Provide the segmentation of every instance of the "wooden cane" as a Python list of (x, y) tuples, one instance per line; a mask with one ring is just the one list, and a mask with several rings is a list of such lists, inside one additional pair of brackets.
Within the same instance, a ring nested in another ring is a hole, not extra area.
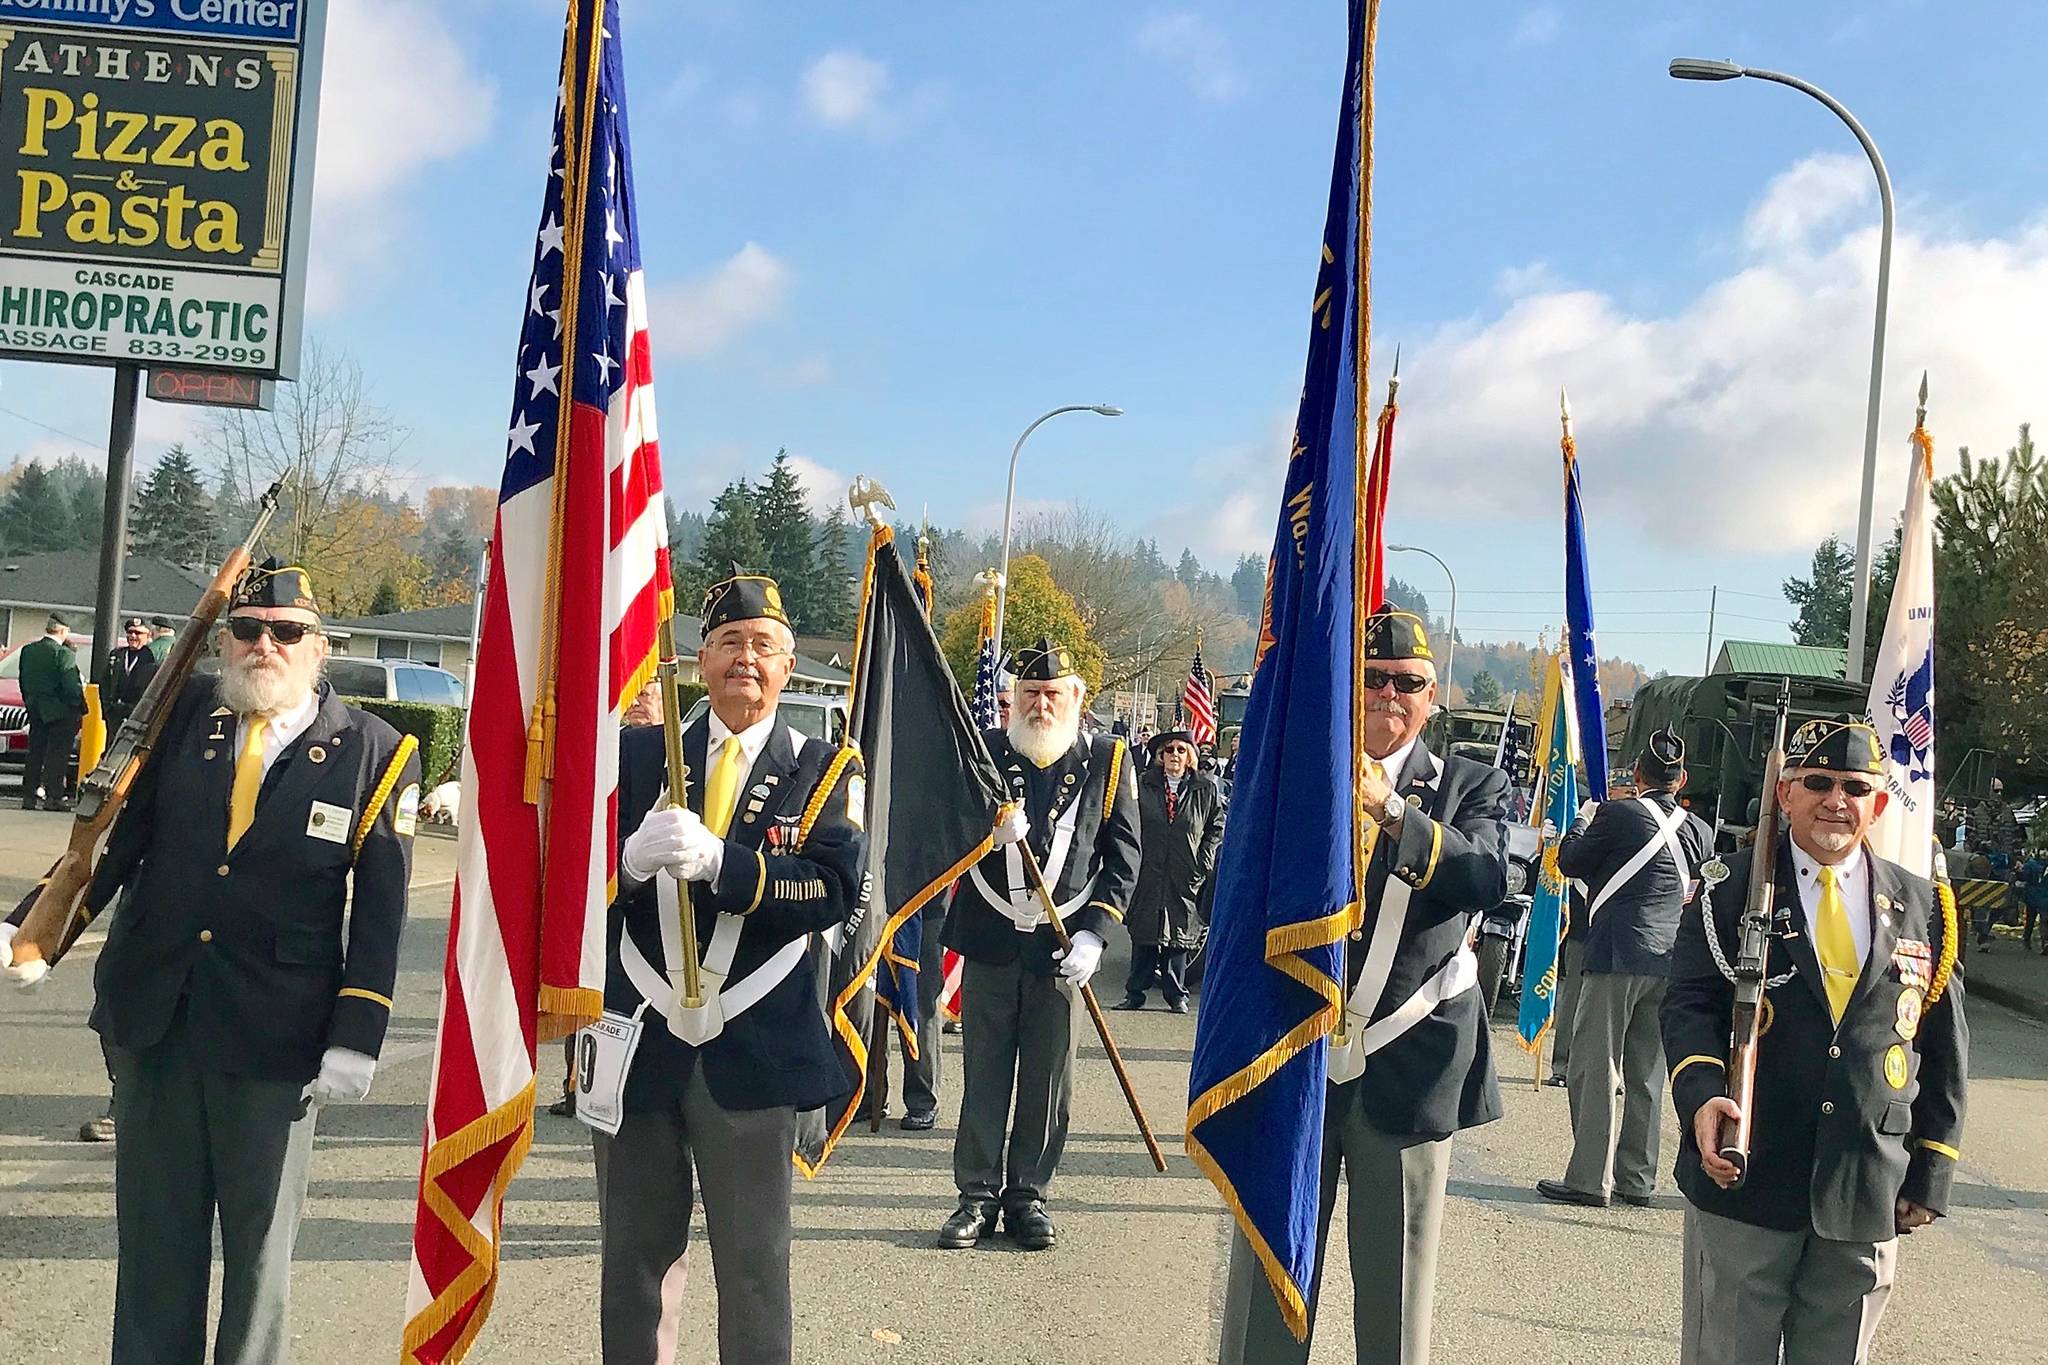
[[(1157, 1172), (1165, 1172), (1168, 1165), (1144, 1113), (1134, 1087), (1091, 986), (1083, 984), (1080, 991)], [(1046, 913), (1055, 939), (1063, 952), (1071, 951), (1073, 944), (1061, 921), (1057, 907), (1045, 882), (1037, 857), (1026, 842), (1019, 840), (1018, 847), (1027, 876)]]

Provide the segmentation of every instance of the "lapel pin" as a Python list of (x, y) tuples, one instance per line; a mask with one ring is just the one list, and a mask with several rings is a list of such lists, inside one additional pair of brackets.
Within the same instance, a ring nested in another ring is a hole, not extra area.
[(1877, 909), (1881, 911), (1888, 911), (1891, 907), (1891, 900), (1885, 895), (1881, 893), (1875, 897), (1875, 904)]
[(1408, 804), (1413, 808), (1420, 809), (1423, 803), (1422, 796), (1418, 793), (1411, 792), (1406, 799)]
[(764, 799), (771, 793), (768, 784), (764, 781), (750, 789), (749, 796), (759, 799)]
[(315, 764), (322, 764), (326, 759), (326, 751), (321, 745), (311, 745), (306, 753), (309, 761)]
[(216, 750), (209, 746), (204, 752), (204, 759), (211, 760), (216, 757)]

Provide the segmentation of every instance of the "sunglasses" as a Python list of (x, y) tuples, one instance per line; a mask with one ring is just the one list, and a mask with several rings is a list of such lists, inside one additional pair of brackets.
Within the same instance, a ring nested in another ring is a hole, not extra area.
[(1806, 790), (1819, 794), (1827, 794), (1839, 786), (1846, 796), (1853, 799), (1859, 799), (1871, 795), (1876, 789), (1872, 783), (1858, 778), (1845, 778), (1839, 779), (1823, 774), (1807, 774), (1800, 779), (1800, 783)]
[(1394, 672), (1368, 667), (1363, 674), (1364, 688), (1369, 692), (1375, 692), (1390, 684), (1401, 694), (1412, 695), (1424, 690), (1431, 680), (1424, 675), (1414, 673)]
[(253, 617), (232, 617), (226, 625), (234, 639), (250, 645), (267, 633), (281, 646), (295, 645), (309, 634), (320, 634), (319, 626), (288, 620), (271, 620)]

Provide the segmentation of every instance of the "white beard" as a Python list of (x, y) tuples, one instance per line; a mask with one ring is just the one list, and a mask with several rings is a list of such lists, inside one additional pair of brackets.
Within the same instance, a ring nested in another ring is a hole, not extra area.
[(274, 716), (302, 704), (310, 692), (319, 668), (317, 660), (310, 671), (285, 663), (282, 667), (257, 667), (247, 664), (229, 663), (221, 669), (220, 701), (240, 715)]
[(1846, 832), (1815, 829), (1810, 836), (1821, 849), (1836, 853), (1845, 852), (1854, 847), (1857, 841), (1857, 836)]
[(1045, 768), (1057, 761), (1073, 747), (1078, 737), (1080, 720), (1078, 709), (1065, 723), (1051, 721), (1041, 728), (1020, 713), (1014, 716), (1007, 732), (1012, 747), (1040, 769)]

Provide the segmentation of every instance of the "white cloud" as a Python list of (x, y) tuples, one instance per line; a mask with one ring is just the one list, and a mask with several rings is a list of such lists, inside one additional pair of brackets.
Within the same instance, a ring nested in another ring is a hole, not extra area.
[(1170, 67), (1200, 99), (1214, 103), (1227, 103), (1243, 93), (1246, 86), (1225, 33), (1208, 19), (1187, 10), (1151, 12), (1140, 24), (1134, 38), (1140, 51)]
[[(1736, 270), (1667, 312), (1640, 313), (1597, 291), (1544, 289), (1516, 298), (1498, 316), (1445, 324), (1408, 352), (1401, 443), (1407, 468), (1428, 467), (1432, 497), (1475, 517), (1540, 520), (1554, 515), (1556, 396), (1561, 383), (1571, 389), (1582, 474), (1593, 514), (1644, 526), (1671, 525), (1703, 548), (1761, 552), (1808, 546), (1828, 532), (1853, 528), (1860, 476), (1878, 233), (1867, 225), (1824, 237), (1814, 226), (1835, 213), (1829, 204), (1804, 217), (1783, 202), (1786, 184), (1835, 185), (1833, 166), (1804, 163), (1773, 183), (1744, 231), (1749, 253)], [(1913, 395), (1922, 368), (1932, 373), (1931, 425), (1946, 467), (1957, 444), (2001, 452), (2039, 400), (2035, 378), (2048, 364), (2048, 336), (2030, 322), (2048, 309), (2048, 219), (1999, 239), (1902, 235), (1895, 245), (1877, 500), (1881, 520), (1894, 515), (1903, 487)]]
[(1559, 282), (1555, 272), (1547, 262), (1537, 261), (1523, 265), (1504, 268), (1496, 278), (1495, 287), (1497, 293), (1505, 297), (1514, 298), (1530, 293), (1557, 287)]
[(786, 299), (794, 276), (789, 266), (757, 243), (750, 242), (710, 272), (668, 288), (655, 290), (650, 301), (653, 335), (658, 348), (697, 359), (720, 351), (741, 334), (776, 314)]
[(1560, 29), (1562, 17), (1558, 9), (1550, 5), (1541, 5), (1527, 11), (1518, 22), (1510, 43), (1515, 47), (1542, 46), (1556, 39)]
[(1813, 155), (1773, 178), (1760, 201), (1748, 213), (1744, 227), (1745, 244), (1753, 251), (1800, 247), (1820, 229), (1837, 224), (1875, 195), (1875, 181), (1867, 160), (1842, 154)]
[(820, 387), (831, 383), (836, 375), (832, 362), (821, 356), (808, 356), (768, 370), (764, 376), (768, 383), (779, 388), (795, 389)]
[(834, 507), (845, 507), (850, 478), (841, 472), (803, 455), (793, 454), (788, 457), (788, 463), (804, 492), (813, 512), (822, 517), (828, 516)]
[(843, 128), (864, 124), (880, 116), (891, 78), (885, 64), (849, 49), (826, 53), (814, 61), (801, 77), (801, 92), (805, 108), (814, 120), (828, 127)]
[[(1827, 157), (1795, 166), (1763, 193), (1741, 232), (1735, 269), (1666, 309), (1634, 309), (1613, 295), (1530, 276), (1526, 289), (1485, 314), (1406, 333), (1395, 508), (1422, 497), (1472, 525), (1555, 525), (1559, 387), (1570, 388), (1588, 513), (1596, 522), (1665, 528), (1690, 550), (1723, 554), (1803, 552), (1828, 532), (1853, 532), (1860, 484), (1877, 246), (1876, 226), (1837, 222), (1855, 195)], [(1915, 388), (1928, 370), (1938, 473), (1954, 470), (1956, 447), (2001, 454), (2014, 440), (2019, 423), (2040, 417), (2038, 375), (2048, 368), (2048, 336), (2035, 321), (2048, 311), (2048, 214), (2006, 235), (1977, 239), (1947, 231), (1900, 235), (1895, 243), (1876, 502), (1879, 531), (1896, 515), (1903, 494)], [(1292, 407), (1273, 432), (1198, 461), (1190, 476), (1199, 495), (1158, 522), (1202, 528), (1194, 549), (1209, 563), (1268, 548)], [(1819, 202), (1808, 212), (1786, 202), (1791, 184), (1812, 186)]]
[(495, 110), (495, 86), (478, 72), (434, 5), (417, 0), (356, 0), (332, 8), (327, 32), (315, 172), (315, 238), (310, 256), (309, 304), (317, 310), (336, 306), (360, 290), (360, 274), (390, 251), (398, 234), (394, 202), (430, 165), (456, 157), (481, 142), (489, 130)]

